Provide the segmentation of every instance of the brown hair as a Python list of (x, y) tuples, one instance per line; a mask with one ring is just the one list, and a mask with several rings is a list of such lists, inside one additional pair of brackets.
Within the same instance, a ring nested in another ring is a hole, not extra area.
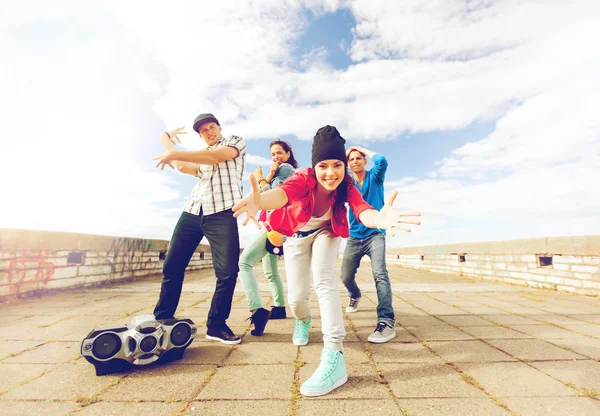
[(285, 152), (289, 152), (290, 156), (287, 162), (285, 162), (291, 165), (296, 169), (300, 166), (299, 165), (295, 158), (291, 147), (287, 142), (280, 140), (275, 140), (270, 143), (269, 148), (270, 148), (274, 145), (278, 145), (282, 147), (283, 148)]

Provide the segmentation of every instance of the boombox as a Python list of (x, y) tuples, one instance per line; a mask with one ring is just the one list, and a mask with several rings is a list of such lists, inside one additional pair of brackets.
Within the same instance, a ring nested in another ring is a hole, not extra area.
[(133, 366), (142, 366), (159, 361), (164, 362), (182, 359), (185, 350), (192, 342), (196, 336), (197, 330), (196, 326), (192, 320), (188, 318), (180, 319), (176, 318), (160, 320), (156, 320), (154, 315), (140, 315), (133, 318), (130, 324), (93, 330), (86, 336), (81, 345), (81, 354), (86, 360), (94, 365), (97, 376), (109, 374), (122, 371)]

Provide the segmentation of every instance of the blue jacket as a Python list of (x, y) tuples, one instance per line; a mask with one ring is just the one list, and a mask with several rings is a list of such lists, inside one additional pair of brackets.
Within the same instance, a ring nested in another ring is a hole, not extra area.
[(260, 191), (263, 192), (271, 189), (275, 189), (289, 177), (295, 173), (295, 169), (290, 164), (286, 163), (282, 163), (278, 168), (275, 174), (270, 183), (266, 184), (264, 188)]
[[(376, 153), (372, 158), (374, 166), (371, 170), (367, 171), (361, 188), (355, 179), (354, 184), (362, 195), (364, 200), (376, 209), (381, 210), (385, 203), (384, 198), (384, 180), (386, 171), (388, 166), (388, 162), (384, 156)], [(363, 239), (371, 235), (376, 232), (381, 232), (385, 235), (385, 231), (380, 231), (376, 229), (372, 229), (359, 222), (350, 209), (349, 213), (350, 231), (350, 237), (359, 239)]]

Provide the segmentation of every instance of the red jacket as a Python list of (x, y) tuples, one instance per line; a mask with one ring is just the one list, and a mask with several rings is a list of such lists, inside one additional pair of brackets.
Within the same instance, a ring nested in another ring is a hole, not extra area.
[[(273, 211), (270, 215), (266, 224), (268, 230), (272, 229), (290, 237), (309, 221), (314, 211), (314, 195), (318, 184), (313, 168), (307, 168), (295, 173), (279, 186), (287, 195), (288, 201), (286, 205)], [(347, 201), (355, 215), (357, 219), (362, 211), (374, 208), (364, 201), (361, 194), (355, 186), (350, 176), (346, 176), (344, 182), (338, 186), (347, 186)], [(345, 238), (349, 237), (349, 226), (346, 206), (334, 204), (330, 230), (333, 235)], [(337, 189), (334, 193), (334, 201), (337, 196)]]

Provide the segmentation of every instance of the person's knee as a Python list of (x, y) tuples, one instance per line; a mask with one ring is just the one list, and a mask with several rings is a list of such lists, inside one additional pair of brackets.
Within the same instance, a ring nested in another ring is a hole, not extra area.
[(253, 265), (248, 262), (244, 259), (240, 259), (238, 267), (240, 271), (246, 271), (244, 272), (250, 271), (253, 269)]
[(373, 271), (373, 275), (375, 282), (378, 282), (389, 283), (389, 276), (387, 270), (383, 269), (384, 270), (377, 271)]

